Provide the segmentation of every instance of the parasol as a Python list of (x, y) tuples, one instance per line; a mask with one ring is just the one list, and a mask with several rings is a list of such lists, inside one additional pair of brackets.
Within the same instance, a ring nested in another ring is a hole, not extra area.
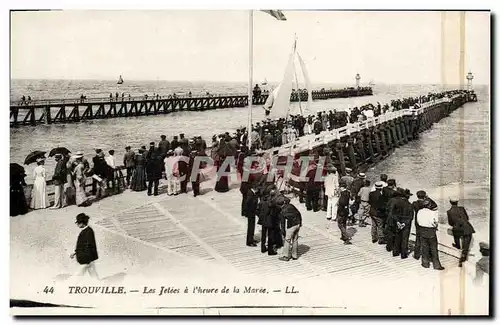
[(58, 147), (53, 149), (52, 149), (49, 154), (49, 157), (52, 157), (57, 154), (63, 154), (61, 155), (65, 156), (69, 153), (71, 153), (71, 151), (64, 147)]
[(28, 165), (36, 161), (37, 158), (45, 158), (45, 151), (33, 151), (27, 156), (24, 162), (25, 165)]

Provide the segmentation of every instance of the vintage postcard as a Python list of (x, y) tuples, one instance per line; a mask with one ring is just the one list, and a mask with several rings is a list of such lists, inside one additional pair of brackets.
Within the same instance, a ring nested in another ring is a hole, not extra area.
[(10, 314), (17, 315), (490, 315), (490, 103), (490, 11), (361, 11), (256, 9), (252, 10), (37, 10), (10, 11)]

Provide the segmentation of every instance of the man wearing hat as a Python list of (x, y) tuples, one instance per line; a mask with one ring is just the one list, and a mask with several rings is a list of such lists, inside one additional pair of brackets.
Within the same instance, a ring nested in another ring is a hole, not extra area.
[[(462, 249), (461, 256), (459, 260), (459, 266), (461, 267), (463, 262), (467, 260), (473, 233), (476, 233), (473, 227), (469, 221), (468, 215), (464, 207), (458, 205), (458, 198), (452, 197), (450, 200), (451, 208), (447, 212), (448, 222), (452, 229), (454, 240), (453, 246), (458, 249)], [(460, 240), (462, 240), (462, 245), (460, 245)]]
[(354, 180), (354, 177), (350, 174), (352, 173), (352, 169), (348, 167), (345, 168), (346, 175), (342, 176), (339, 183), (340, 185), (344, 185), (347, 190), (350, 190), (352, 184)]
[(337, 170), (333, 165), (327, 165), (327, 175), (324, 180), (325, 195), (327, 208), (326, 211), (326, 220), (331, 220), (333, 216), (334, 222), (337, 218), (335, 208), (337, 204), (339, 192), (339, 181), (338, 177)]
[(411, 204), (408, 199), (413, 195), (409, 189), (399, 189), (400, 196), (396, 201), (393, 207), (392, 211), (393, 219), (395, 223), (395, 234), (394, 243), (393, 256), (397, 256), (401, 255), (401, 258), (404, 259), (408, 257), (408, 247), (409, 237), (411, 230), (411, 223), (413, 219), (414, 212)]
[[(388, 176), (385, 174), (381, 174), (380, 177), (380, 181), (382, 184), (383, 188), (388, 186), (387, 182), (388, 180)], [(372, 191), (372, 192), (377, 190), (374, 184), (371, 191)]]
[(438, 246), (438, 242), (436, 234), (437, 229), (438, 225), (438, 218), (437, 205), (431, 209), (425, 207), (419, 210), (416, 219), (416, 223), (418, 223), (420, 228), (420, 235), (422, 243), (421, 247), (422, 255), (422, 267), (426, 268), (430, 267), (431, 260), (435, 270), (444, 270), (444, 268), (441, 264), (439, 259)]
[(339, 195), (337, 211), (337, 223), (339, 228), (341, 232), (341, 240), (345, 242), (343, 243), (347, 245), (353, 244), (350, 241), (350, 237), (347, 232), (347, 220), (349, 216), (349, 208), (350, 194), (344, 184), (341, 184), (339, 188)]
[(281, 230), (285, 240), (283, 251), (283, 256), (278, 259), (284, 261), (288, 261), (291, 259), (295, 260), (298, 259), (298, 241), (300, 228), (302, 227), (302, 218), (301, 214), (298, 210), (294, 205), (290, 203), (290, 199), (281, 195), (276, 201), (276, 204), (281, 207), (280, 217), (281, 223)]
[(130, 179), (133, 173), (133, 171), (135, 167), (135, 152), (130, 148), (132, 147), (129, 146), (125, 147), (126, 152), (124, 155), (123, 160), (123, 164), (126, 168), (126, 179), (127, 187), (131, 186), (130, 185)]
[(384, 185), (382, 181), (375, 182), (375, 191), (370, 192), (368, 200), (370, 205), (370, 216), (372, 221), (371, 234), (373, 244), (378, 242), (381, 246), (387, 243), (384, 235), (383, 228), (384, 222), (386, 218), (386, 205), (387, 201), (383, 193), (383, 189)]
[(93, 229), (89, 225), (88, 227), (89, 216), (84, 213), (81, 213), (76, 216), (76, 223), (78, 227), (82, 229), (78, 237), (76, 247), (74, 253), (70, 255), (72, 259), (76, 257), (77, 262), (81, 265), (81, 268), (77, 274), (77, 275), (82, 276), (87, 272), (93, 277), (99, 279), (95, 266), (95, 262), (98, 258), (97, 248)]
[(415, 214), (416, 237), (414, 254), (413, 257), (418, 260), (421, 255), (421, 246), (420, 227), (418, 223), (418, 219), (417, 216), (419, 211), (423, 208), (427, 208), (433, 210), (437, 208), (437, 204), (431, 199), (427, 195), (425, 191), (421, 190), (416, 192), (417, 200), (412, 203)]
[(352, 214), (351, 224), (355, 224), (356, 223), (355, 214), (356, 216), (358, 211), (361, 203), (361, 199), (359, 195), (358, 196), (359, 192), (364, 185), (364, 184), (366, 177), (365, 173), (360, 172), (354, 180), (351, 185), (351, 200), (354, 200), (354, 202), (351, 206), (351, 210)]
[(246, 245), (249, 246), (256, 247), (257, 245), (254, 238), (255, 228), (255, 224), (258, 206), (258, 200), (257, 191), (255, 187), (251, 186), (248, 190), (246, 197), (244, 212), (247, 219), (247, 226)]
[(167, 153), (170, 148), (170, 144), (165, 135), (161, 135), (161, 140), (158, 145), (158, 146), (160, 150), (161, 158), (162, 160), (165, 159)]
[(174, 136), (173, 139), (170, 144), (170, 148), (171, 150), (175, 150), (180, 144), (178, 140), (178, 136)]
[(52, 209), (62, 208), (64, 204), (65, 200), (64, 185), (67, 180), (67, 173), (66, 162), (61, 158), (63, 158), (61, 154), (56, 154), (55, 157), (56, 162), (56, 166), (54, 171), (53, 178), (52, 176), (55, 192), (55, 201), (54, 205)]

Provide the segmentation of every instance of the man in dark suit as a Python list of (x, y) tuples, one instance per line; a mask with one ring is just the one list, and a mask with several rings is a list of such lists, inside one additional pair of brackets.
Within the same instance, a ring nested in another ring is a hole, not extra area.
[(202, 161), (202, 159), (196, 157), (205, 157), (207, 156), (204, 151), (200, 150), (201, 151), (193, 150), (190, 155), (189, 165), (188, 170), (189, 174), (189, 178), (191, 182), (194, 198), (200, 194), (201, 170), (205, 167), (206, 163), (205, 161)]
[(388, 179), (388, 186), (384, 188), (382, 192), (386, 201), (386, 217), (384, 221), (384, 231), (385, 237), (387, 244), (385, 249), (390, 252), (394, 249), (395, 229), (395, 224), (393, 215), (392, 211), (395, 203), (398, 199), (400, 195), (396, 187), (396, 183), (394, 179)]
[(66, 161), (62, 159), (62, 154), (55, 154), (56, 165), (53, 177), (52, 177), (55, 190), (55, 200), (53, 208), (54, 209), (62, 208), (64, 204), (65, 200), (64, 195), (64, 191), (63, 187), (66, 182), (67, 178), (67, 174)]
[[(462, 267), (462, 263), (467, 260), (473, 233), (475, 233), (474, 227), (470, 224), (468, 215), (464, 207), (458, 205), (458, 198), (450, 198), (451, 208), (447, 211), (448, 221), (449, 225), (452, 226), (452, 231), (454, 239), (454, 243), (453, 246), (458, 249), (462, 249), (461, 256), (459, 260), (459, 267)], [(462, 239), (462, 245), (460, 245), (460, 239)]]
[(130, 145), (125, 148), (126, 152), (123, 159), (123, 163), (126, 168), (126, 177), (127, 187), (131, 186), (130, 185), (130, 179), (133, 173), (133, 171), (135, 167), (135, 152), (131, 149)]
[(344, 185), (340, 185), (339, 189), (340, 193), (338, 202), (337, 215), (337, 220), (338, 226), (341, 232), (341, 240), (344, 241), (344, 244), (348, 245), (352, 244), (346, 228), (347, 224), (347, 220), (349, 216), (349, 209), (350, 193)]
[(154, 196), (158, 196), (158, 191), (159, 181), (162, 176), (162, 163), (160, 151), (158, 148), (153, 150), (146, 163), (146, 171), (148, 183), (148, 190), (147, 195), (151, 197), (153, 188), (154, 188), (154, 193), (153, 191)]
[[(272, 216), (272, 211), (271, 204), (272, 206), (271, 198), (271, 191), (274, 189), (270, 186), (265, 189), (265, 190), (260, 201), (259, 210), (259, 219), (258, 223), (262, 226), (261, 249), (262, 254), (268, 252), (268, 255), (274, 255), (278, 254), (274, 251), (274, 237), (275, 239)], [(267, 247), (265, 246), (267, 241)]]
[(97, 247), (96, 245), (94, 232), (92, 228), (88, 226), (89, 216), (83, 213), (81, 213), (76, 216), (76, 223), (78, 227), (82, 229), (78, 237), (76, 247), (74, 253), (69, 256), (73, 259), (76, 255), (76, 260), (81, 266), (81, 268), (77, 274), (79, 276), (83, 276), (87, 272), (93, 277), (99, 279), (94, 263), (98, 258)]
[(165, 135), (161, 135), (161, 140), (158, 145), (158, 147), (159, 147), (162, 160), (166, 157), (167, 153), (170, 149), (170, 144)]
[(382, 181), (375, 182), (375, 191), (369, 193), (370, 214), (372, 221), (371, 235), (372, 239), (372, 243), (378, 243), (383, 246), (386, 242), (383, 230), (384, 220), (386, 217), (386, 201), (384, 197), (383, 190), (384, 185)]
[(393, 256), (397, 256), (401, 255), (401, 258), (404, 259), (408, 257), (408, 247), (409, 237), (411, 230), (411, 223), (413, 219), (414, 212), (411, 204), (408, 199), (413, 195), (408, 188), (405, 190), (401, 191), (401, 196), (398, 198), (393, 207), (392, 212), (395, 224), (395, 236), (394, 243)]
[(256, 193), (256, 189), (254, 187), (250, 187), (247, 193), (244, 212), (248, 222), (247, 228), (246, 245), (255, 247), (257, 245), (254, 239), (255, 225), (256, 218), (258, 205), (258, 197)]

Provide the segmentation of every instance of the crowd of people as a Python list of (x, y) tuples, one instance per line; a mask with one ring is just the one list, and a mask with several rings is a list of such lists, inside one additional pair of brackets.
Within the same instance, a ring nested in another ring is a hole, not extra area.
[[(127, 169), (125, 178), (116, 161), (113, 150), (109, 150), (107, 157), (101, 149), (96, 149), (96, 155), (92, 158), (93, 166), (83, 156), (83, 152), (79, 151), (72, 155), (56, 155), (57, 165), (55, 169), (53, 180), (55, 187), (57, 202), (67, 202), (54, 205), (58, 207), (66, 204), (88, 205), (89, 201), (85, 189), (87, 178), (92, 178), (92, 194), (99, 198), (110, 193), (118, 193), (127, 186), (134, 191), (143, 191), (147, 189), (149, 195), (158, 195), (158, 181), (164, 176), (168, 181), (168, 193), (172, 195), (186, 192), (187, 180), (180, 181), (181, 177), (186, 179), (194, 161), (193, 157), (206, 155), (207, 143), (199, 136), (188, 139), (181, 134), (168, 141), (163, 135), (157, 147), (153, 141), (147, 150), (145, 145), (135, 151), (127, 146), (122, 165)], [(260, 150), (265, 150), (280, 146), (294, 138), (313, 132), (317, 134), (323, 131), (335, 129), (371, 116), (377, 116), (388, 111), (404, 109), (414, 105), (457, 94), (461, 91), (449, 91), (440, 93), (430, 93), (424, 96), (405, 98), (401, 100), (394, 100), (389, 104), (366, 105), (346, 111), (319, 112), (316, 116), (310, 115), (306, 117), (299, 115), (291, 115), (287, 121), (283, 118), (272, 120), (268, 118), (253, 125), (250, 135), (251, 148), (247, 147), (248, 133), (244, 126), (232, 134), (228, 132), (213, 136), (211, 144), (211, 157), (218, 169), (226, 157), (234, 157), (237, 161), (238, 171), (242, 172), (243, 158)], [(47, 182), (43, 158), (35, 169), (33, 193), (31, 197), (30, 208), (35, 209), (47, 207), (46, 186), (38, 185)], [(20, 175), (11, 176), (12, 183), (19, 193), (24, 181)], [(215, 190), (228, 191), (227, 177), (221, 177)], [(193, 187), (198, 188), (199, 182), (193, 182)], [(180, 157), (191, 157), (188, 162)], [(166, 166), (176, 170), (171, 173)], [(16, 199), (20, 202), (20, 194)], [(294, 133), (292, 138), (290, 132)]]

